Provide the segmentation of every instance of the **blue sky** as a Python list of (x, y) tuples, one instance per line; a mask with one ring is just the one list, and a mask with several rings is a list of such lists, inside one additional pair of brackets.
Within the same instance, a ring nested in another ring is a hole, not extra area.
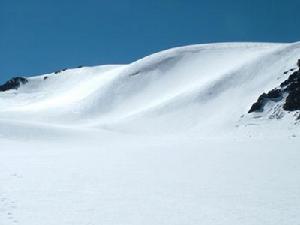
[(155, 52), (177, 46), (200, 43), (236, 41), (292, 42), (300, 40), (300, 21), (299, 16), (300, 0), (211, 0), (207, 1), (197, 0), (79, 0), (0, 0), (0, 81), (2, 82), (12, 76), (23, 75), (33, 75), (51, 72), (64, 67), (75, 67), (79, 65), (116, 64), (128, 63), (142, 57)]

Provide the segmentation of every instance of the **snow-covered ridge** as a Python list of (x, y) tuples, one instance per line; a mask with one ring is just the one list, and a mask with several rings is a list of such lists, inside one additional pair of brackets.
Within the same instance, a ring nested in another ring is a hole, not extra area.
[[(277, 92), (267, 93), (274, 88), (280, 88), (294, 91), (290, 84), (298, 82), (298, 74), (290, 77), (294, 71), (285, 72), (295, 67), (300, 54), (300, 44), (225, 43), (221, 44), (198, 45), (172, 49), (151, 55), (130, 64), (77, 68), (23, 79), (17, 77), (0, 88), (0, 112), (0, 225), (122, 225), (294, 225), (300, 223), (300, 154), (299, 123), (294, 114), (281, 110), (285, 95), (277, 100)], [(251, 106), (264, 91), (271, 100), (262, 103), (264, 110), (248, 113)]]
[[(153, 54), (128, 65), (86, 67), (66, 70), (59, 73), (47, 74), (35, 77), (29, 77), (27, 83), (16, 90), (12, 90), (0, 93), (0, 118), (5, 119), (17, 120), (26, 117), (26, 121), (77, 126), (97, 127), (109, 129), (141, 131), (184, 131), (189, 130), (213, 132), (232, 128), (239, 124), (240, 117), (247, 113), (250, 107), (262, 93), (276, 87), (289, 76), (282, 72), (294, 67), (300, 55), (300, 44), (242, 43), (221, 43), (215, 44), (196, 45), (176, 48)], [(252, 119), (247, 117), (242, 124), (246, 124)]]

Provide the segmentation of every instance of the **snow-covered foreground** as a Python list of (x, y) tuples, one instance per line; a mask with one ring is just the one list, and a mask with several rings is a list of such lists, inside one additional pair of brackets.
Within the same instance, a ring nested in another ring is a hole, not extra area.
[(26, 141), (1, 141), (0, 174), (0, 224), (48, 225), (67, 224), (73, 225), (94, 224), (150, 224), (213, 224), (258, 224), (283, 225), (298, 224), (300, 220), (300, 166), (299, 139), (254, 140), (250, 139), (211, 139), (170, 137), (166, 138), (154, 138), (98, 133), (99, 137), (85, 137), (83, 133), (78, 136), (62, 138), (53, 136), (47, 141), (36, 141), (34, 137)]
[(288, 225), (300, 223), (300, 151), (299, 126), (292, 113), (283, 112), (283, 119), (269, 119), (270, 109), (261, 114), (246, 114), (251, 105), (261, 93), (279, 85), (289, 75), (282, 72), (294, 67), (300, 53), (300, 44), (286, 44), (235, 43), (229, 44), (198, 45), (174, 49), (155, 54), (128, 65), (108, 66), (74, 69), (56, 74), (50, 74), (28, 78), (29, 82), (18, 89), (0, 93), (0, 225), (20, 224), (25, 225), (148, 225), (203, 225), (228, 225), (237, 224)]

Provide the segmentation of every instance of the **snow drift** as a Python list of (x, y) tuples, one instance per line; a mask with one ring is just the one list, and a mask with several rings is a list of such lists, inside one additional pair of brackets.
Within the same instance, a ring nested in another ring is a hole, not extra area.
[[(176, 48), (151, 55), (128, 65), (112, 65), (59, 70), (53, 73), (32, 77), (16, 77), (0, 87), (0, 225), (144, 225), (288, 225), (300, 223), (300, 194), (299, 111), (284, 111), (285, 90), (294, 92), (298, 87), (299, 74), (289, 70), (295, 67), (300, 54), (300, 44), (238, 43), (198, 45)], [(268, 92), (279, 87), (281, 92)], [(258, 107), (250, 107), (258, 101)], [(289, 86), (291, 82), (298, 85)]]
[[(248, 121), (241, 122), (240, 117), (246, 114), (260, 94), (277, 86), (289, 76), (283, 72), (295, 66), (300, 54), (300, 44), (234, 43), (198, 45), (176, 48), (151, 55), (128, 65), (88, 67), (67, 70), (35, 77), (29, 77), (27, 83), (16, 90), (7, 91), (0, 94), (0, 118), (12, 120), (23, 120), (55, 124), (76, 125), (134, 132), (177, 132), (189, 130), (214, 134), (218, 131), (232, 129), (240, 124), (252, 123)], [(284, 123), (290, 124), (291, 120)]]

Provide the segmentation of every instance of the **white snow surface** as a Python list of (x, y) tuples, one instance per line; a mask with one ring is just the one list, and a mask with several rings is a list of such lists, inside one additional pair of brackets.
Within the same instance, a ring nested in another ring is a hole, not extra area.
[(0, 225), (164, 225), (254, 225), (300, 225), (300, 129), (294, 113), (288, 113), (269, 103), (263, 113), (246, 113), (261, 94), (279, 86), (290, 75), (283, 72), (295, 67), (300, 54), (300, 43), (284, 44), (262, 43), (221, 43), (217, 44), (196, 45), (176, 48), (154, 54), (127, 65), (111, 65), (70, 69), (57, 74), (47, 74), (28, 78), (29, 82), (18, 89), (0, 93)]

